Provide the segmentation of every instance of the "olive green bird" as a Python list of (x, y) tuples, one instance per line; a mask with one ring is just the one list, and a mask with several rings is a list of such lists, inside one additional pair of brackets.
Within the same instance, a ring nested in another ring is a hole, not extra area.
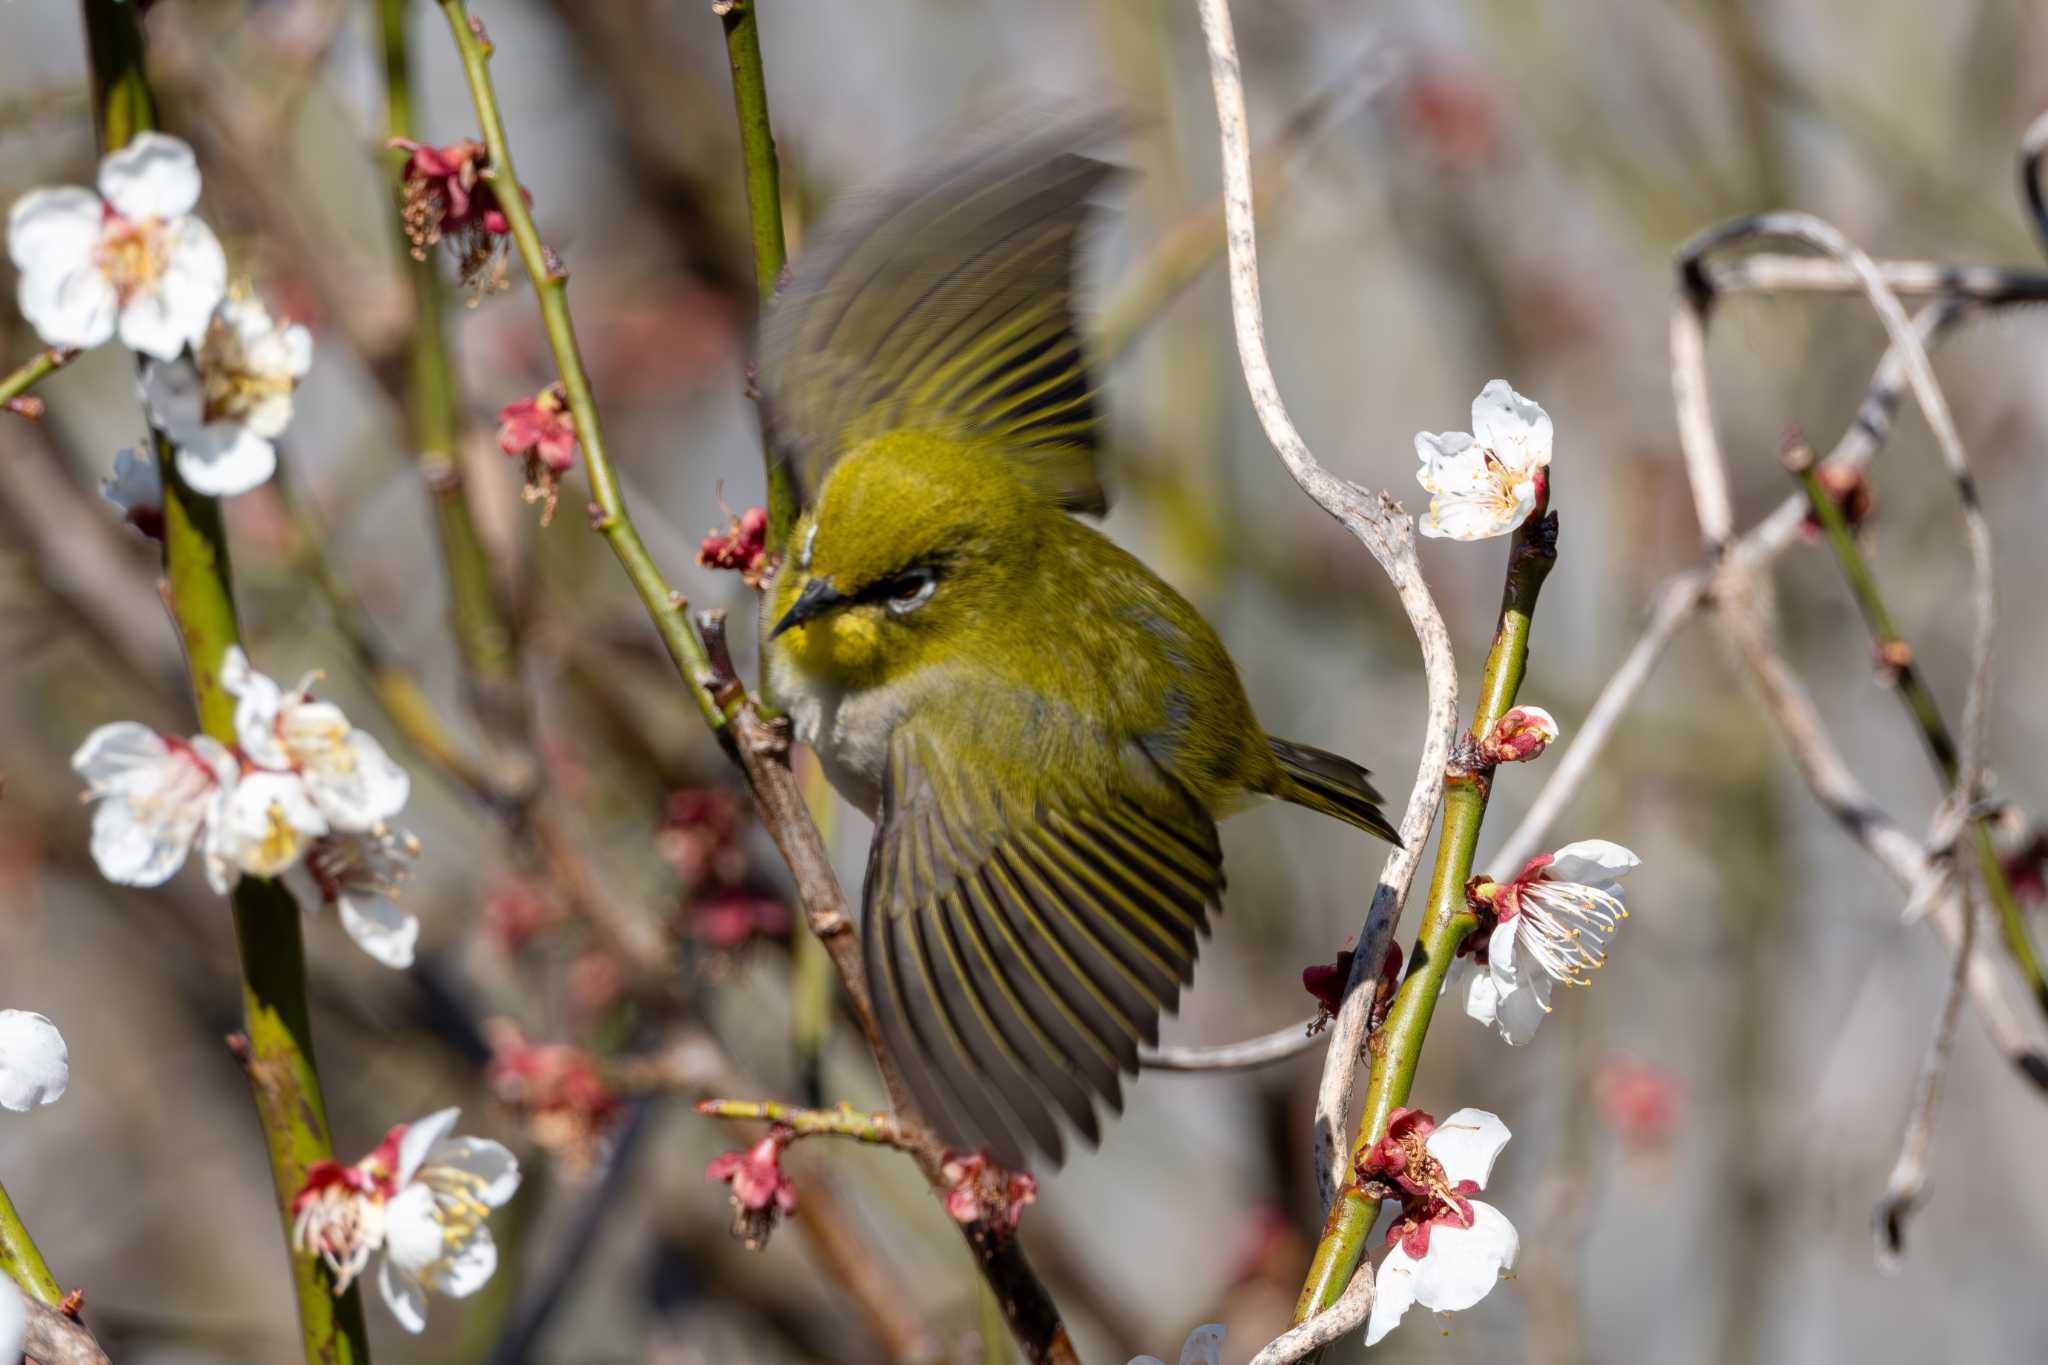
[(839, 791), (876, 820), (864, 891), (864, 957), (873, 1004), (920, 1105), (948, 1142), (1019, 1166), (1027, 1145), (1060, 1160), (1063, 1117), (1091, 1143), (1100, 1139), (1095, 1100), (1121, 1108), (1120, 1084), (1179, 997), (1225, 886), (1216, 820), (1263, 797), (1279, 797), (1397, 842), (1365, 770), (1343, 758), (1265, 734), (1219, 637), (1191, 604), (1138, 560), (1072, 514), (1107, 510), (1095, 463), (1098, 415), (1072, 303), (1076, 240), (1110, 168), (1076, 153), (1069, 129), (964, 158), (879, 197), (818, 237), (764, 317), (756, 373), (772, 453), (792, 474), (802, 509), (765, 607), (768, 687)]

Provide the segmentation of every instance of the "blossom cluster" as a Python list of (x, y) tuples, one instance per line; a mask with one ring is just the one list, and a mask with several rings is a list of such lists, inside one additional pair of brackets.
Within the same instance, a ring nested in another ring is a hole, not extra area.
[(202, 186), (192, 148), (175, 137), (146, 131), (102, 159), (95, 189), (72, 186), (35, 189), (15, 202), (8, 217), (8, 252), (19, 274), (18, 301), (22, 314), (52, 348), (89, 349), (116, 337), (144, 358), (140, 388), (153, 425), (172, 442), (179, 477), (199, 494), (222, 496), (243, 493), (270, 479), (276, 468), (275, 442), (292, 419), (294, 390), (310, 369), (313, 343), (305, 327), (279, 323), (257, 299), (230, 294), (226, 256), (213, 231), (195, 213)]
[(419, 923), (396, 902), (398, 887), (418, 849), (412, 837), (389, 826), (409, 799), (410, 779), (373, 736), (352, 726), (338, 707), (313, 697), (313, 674), (289, 690), (252, 667), (240, 647), (231, 647), (220, 668), (220, 683), (236, 700), (233, 747), (206, 736), (172, 737), (135, 722), (114, 722), (93, 730), (71, 759), (95, 803), (90, 849), (101, 874), (118, 885), (162, 885), (198, 848), (210, 886), (223, 895), (244, 875), (272, 878), (301, 867), (354, 941), (379, 962), (398, 969), (411, 966)]
[(334, 1277), (334, 1293), (343, 1294), (381, 1251), (376, 1283), (380, 1295), (401, 1326), (413, 1334), (425, 1330), (429, 1292), (460, 1298), (477, 1292), (495, 1272), (498, 1252), (486, 1222), (491, 1211), (507, 1202), (517, 1190), (521, 1173), (513, 1154), (494, 1140), (450, 1135), (460, 1110), (451, 1107), (392, 1129), (368, 1157), (346, 1166), (330, 1159), (315, 1162), (291, 1202), (293, 1249), (320, 1258)]

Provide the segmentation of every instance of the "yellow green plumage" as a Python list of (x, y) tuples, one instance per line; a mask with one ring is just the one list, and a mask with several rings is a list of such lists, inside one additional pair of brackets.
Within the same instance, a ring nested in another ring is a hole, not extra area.
[(1069, 129), (968, 159), (870, 205), (800, 267), (764, 323), (759, 375), (774, 449), (793, 469), (805, 506), (765, 605), (770, 688), (842, 792), (877, 818), (864, 895), (866, 968), (879, 1013), (922, 1105), (950, 1139), (1017, 1165), (1030, 1145), (1058, 1159), (1061, 1116), (1094, 1141), (1096, 1098), (1120, 1105), (1120, 1083), (1186, 983), (1224, 882), (1214, 821), (1262, 795), (1302, 803), (1392, 839), (1363, 769), (1333, 755), (1265, 736), (1221, 640), (1188, 602), (1131, 555), (1071, 514), (1105, 506), (1093, 459), (1096, 408), (1070, 301), (1075, 238), (1107, 169), (1068, 150)]

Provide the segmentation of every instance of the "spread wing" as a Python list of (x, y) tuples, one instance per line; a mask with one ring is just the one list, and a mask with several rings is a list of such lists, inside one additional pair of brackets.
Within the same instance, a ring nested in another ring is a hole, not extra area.
[(1105, 791), (1064, 790), (1043, 801), (1021, 802), (999, 790), (973, 756), (950, 752), (914, 720), (900, 727), (892, 739), (864, 895), (867, 983), (892, 1050), (902, 1064), (920, 1105), (948, 1142), (965, 1151), (986, 1146), (1007, 1167), (1021, 1165), (1028, 1145), (1058, 1163), (1063, 1151), (1060, 1115), (1092, 1144), (1100, 1138), (1095, 1099), (1121, 1110), (1121, 1074), (1136, 1072), (1139, 1045), (1156, 1043), (1159, 1014), (1175, 1007), (1224, 886), (1220, 849), (1210, 816), (1135, 747), (1127, 757), (1128, 779)]
[(1073, 304), (1076, 239), (1111, 168), (1071, 150), (1090, 129), (1100, 136), (1100, 117), (985, 146), (872, 196), (817, 233), (763, 316), (756, 373), (770, 450), (793, 470), (800, 498), (808, 506), (840, 452), (887, 430), (906, 428), (997, 440), (1008, 454), (1036, 470), (1070, 510), (1100, 513), (1107, 503), (1094, 466), (1097, 409)]

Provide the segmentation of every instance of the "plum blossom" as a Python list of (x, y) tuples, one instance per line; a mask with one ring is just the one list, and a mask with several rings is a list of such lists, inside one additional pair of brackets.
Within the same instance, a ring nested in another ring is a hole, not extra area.
[(79, 187), (37, 188), (15, 202), (8, 218), (8, 252), (19, 273), (18, 302), (22, 313), (49, 346), (91, 348), (117, 335), (132, 350), (167, 362), (201, 338), (226, 289), (226, 258), (213, 232), (192, 214), (202, 185), (192, 149), (178, 138), (145, 131), (101, 161), (97, 192)]
[[(1225, 1329), (1221, 1324), (1211, 1323), (1196, 1328), (1189, 1336), (1178, 1358), (1178, 1365), (1220, 1365), (1221, 1348), (1226, 1335)], [(1147, 1354), (1132, 1358), (1128, 1365), (1165, 1365), (1159, 1358)]]
[(595, 1055), (573, 1044), (530, 1041), (516, 1023), (505, 1018), (487, 1020), (485, 1030), (493, 1051), (486, 1078), (498, 1100), (520, 1114), (533, 1141), (559, 1158), (573, 1176), (585, 1176), (605, 1157), (612, 1133), (627, 1111), (624, 1101), (605, 1080)]
[(380, 830), (374, 833), (332, 832), (314, 841), (304, 854), (305, 867), (319, 891), (323, 904), (334, 907), (346, 933), (364, 952), (383, 965), (400, 970), (412, 967), (420, 928), (418, 919), (397, 902), (400, 889), (419, 850), (418, 840), (404, 831)]
[(766, 546), (768, 519), (765, 509), (755, 505), (738, 514), (728, 513), (728, 524), (724, 529), (713, 528), (701, 542), (696, 561), (706, 568), (740, 572), (747, 587), (760, 589), (772, 564), (772, 556)]
[(196, 491), (211, 496), (230, 496), (249, 491), (268, 480), (276, 470), (275, 440), (292, 420), (294, 391), (311, 366), (312, 342), (307, 328), (294, 324), (281, 325), (256, 298), (230, 298), (221, 303), (196, 345), (193, 357), (149, 361), (143, 369), (143, 395), (153, 422), (175, 442), (178, 474)]
[(236, 879), (233, 867), (220, 853), (225, 804), (239, 785), (239, 764), (225, 747), (204, 735), (187, 740), (159, 734), (138, 722), (117, 722), (95, 728), (72, 757), (72, 768), (88, 783), (87, 799), (95, 802), (90, 851), (102, 875), (118, 885), (159, 886), (177, 872), (202, 834), (206, 836), (206, 871), (214, 890), (224, 895)]
[(268, 878), (279, 876), (297, 864), (316, 840), (327, 833), (330, 825), (297, 773), (258, 770), (245, 773), (224, 800), (212, 847), (239, 872)]
[[(370, 734), (354, 728), (334, 704), (314, 700), (309, 688), (319, 675), (309, 674), (290, 692), (252, 667), (240, 647), (230, 647), (221, 667), (221, 685), (238, 700), (233, 723), (239, 745), (247, 759), (258, 768), (292, 774), (302, 783), (306, 800), (325, 823), (293, 825), (302, 832), (314, 836), (328, 832), (369, 833), (400, 812), (409, 796), (409, 776)], [(301, 813), (288, 804), (284, 813), (295, 817)], [(281, 801), (281, 793), (265, 792)]]
[[(390, 146), (409, 152), (402, 173), (402, 219), (414, 259), (425, 261), (428, 250), (445, 239), (456, 257), (461, 281), (487, 293), (503, 287), (503, 262), (511, 225), (488, 174), (488, 150), (482, 142), (468, 138), (441, 147), (406, 139), (393, 139)], [(522, 198), (531, 203), (531, 195), (522, 189)]]
[(950, 1216), (962, 1224), (973, 1224), (985, 1218), (1008, 1231), (1016, 1230), (1026, 1206), (1036, 1201), (1036, 1179), (1028, 1173), (1006, 1169), (981, 1153), (970, 1155), (949, 1154), (940, 1171), (948, 1187), (943, 1201)]
[(1542, 407), (1497, 378), (1487, 384), (1472, 404), (1473, 432), (1417, 433), (1414, 444), (1422, 465), (1417, 478), (1431, 498), (1430, 511), (1420, 520), (1422, 535), (1472, 541), (1508, 534), (1520, 526), (1540, 503), (1552, 452), (1553, 423)]
[(499, 411), (498, 441), (502, 453), (524, 460), (526, 480), (522, 495), (526, 502), (543, 504), (539, 524), (549, 526), (559, 503), (560, 477), (573, 465), (578, 446), (577, 428), (562, 384), (558, 380), (532, 395), (510, 402)]
[(1590, 974), (1604, 964), (1606, 944), (1627, 914), (1618, 880), (1640, 862), (1631, 851), (1605, 840), (1584, 840), (1531, 859), (1512, 881), (1477, 891), (1495, 922), (1485, 941), (1485, 965), (1468, 982), (1465, 1010), (1470, 1017), (1492, 1026), (1512, 1046), (1529, 1042), (1549, 1008), (1554, 985), (1576, 986), (1590, 984)]
[(1535, 706), (1516, 706), (1507, 711), (1480, 745), (1482, 757), (1488, 764), (1528, 761), (1538, 757), (1562, 734), (1559, 725), (1548, 710)]
[(121, 511), (124, 520), (143, 536), (160, 542), (163, 538), (164, 492), (159, 464), (150, 454), (130, 448), (117, 450), (112, 475), (100, 483), (101, 496)]
[[(65, 1093), (69, 1078), (68, 1047), (52, 1020), (38, 1013), (9, 1009), (0, 1011), (0, 1108), (23, 1114), (37, 1107), (54, 1103)], [(6, 1351), (0, 1351), (0, 1359), (7, 1359)]]
[(794, 1212), (797, 1202), (794, 1184), (780, 1168), (780, 1155), (794, 1135), (790, 1129), (778, 1125), (750, 1149), (722, 1153), (706, 1166), (706, 1179), (730, 1183), (733, 1214), (732, 1233), (749, 1250), (761, 1250), (780, 1216)]
[(491, 1210), (506, 1203), (519, 1186), (520, 1174), (515, 1158), (499, 1143), (486, 1139), (449, 1136), (460, 1110), (449, 1107), (412, 1123), (395, 1126), (369, 1156), (349, 1167), (330, 1160), (315, 1162), (292, 1202), (294, 1249), (321, 1257), (335, 1277), (334, 1293), (343, 1294), (380, 1250), (383, 1254), (377, 1277), (378, 1291), (401, 1326), (413, 1333), (424, 1331), (429, 1292), (462, 1298), (479, 1290), (496, 1270), (497, 1252), (486, 1222)]
[(1359, 1160), (1359, 1176), (1403, 1198), (1402, 1208), (1388, 1232), (1389, 1250), (1378, 1269), (1375, 1298), (1365, 1337), (1368, 1348), (1384, 1338), (1416, 1302), (1440, 1314), (1468, 1309), (1484, 1298), (1515, 1261), (1519, 1245), (1515, 1228), (1497, 1208), (1471, 1197), (1485, 1188), (1495, 1158), (1511, 1136), (1497, 1116), (1471, 1107), (1454, 1112), (1439, 1125), (1423, 1110), (1395, 1109), (1385, 1136)]

